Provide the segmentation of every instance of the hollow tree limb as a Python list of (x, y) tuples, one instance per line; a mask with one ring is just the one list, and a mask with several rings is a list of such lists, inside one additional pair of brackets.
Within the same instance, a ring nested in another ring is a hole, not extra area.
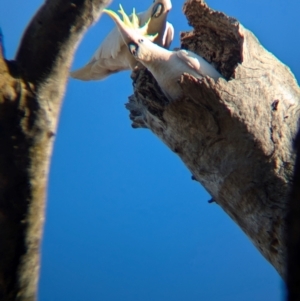
[(134, 83), (134, 92), (126, 106), (130, 111), (130, 117), (135, 128), (148, 128), (155, 134), (173, 151), (178, 155), (197, 180), (202, 184), (212, 197), (246, 234), (262, 254), (285, 279), (286, 255), (285, 233), (286, 227), (285, 219), (288, 209), (287, 202), (291, 187), (295, 156), (292, 144), (297, 131), (300, 108), (300, 89), (294, 76), (288, 68), (262, 46), (254, 35), (235, 20), (211, 9), (201, 0), (187, 0), (183, 8), (189, 22), (195, 30), (181, 34), (182, 47), (200, 55), (210, 62), (221, 72), (225, 79), (220, 79), (216, 82), (210, 78), (196, 79), (187, 74), (183, 74), (179, 82), (185, 96), (170, 103), (164, 96), (148, 70), (140, 70), (133, 75)]

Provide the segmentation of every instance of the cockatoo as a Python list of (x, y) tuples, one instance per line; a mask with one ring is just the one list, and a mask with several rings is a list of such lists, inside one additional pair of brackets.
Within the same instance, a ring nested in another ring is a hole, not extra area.
[[(128, 48), (116, 26), (104, 40), (89, 62), (83, 67), (70, 73), (71, 77), (78, 79), (87, 81), (92, 80), (101, 80), (112, 74), (123, 70), (134, 69), (137, 64), (136, 59), (128, 52)], [(136, 16), (135, 11), (131, 16), (132, 26), (138, 29), (142, 35), (152, 36), (157, 34), (154, 39), (153, 42), (162, 46), (162, 47), (169, 48), (174, 36), (174, 28), (167, 20), (167, 16), (172, 7), (171, 0), (154, 0), (152, 5), (149, 7), (147, 11), (139, 13)], [(125, 17), (124, 22), (128, 27), (128, 23), (124, 12), (121, 6), (120, 13)]]
[(110, 10), (104, 10), (115, 22), (124, 40), (128, 47), (129, 51), (133, 57), (144, 65), (152, 74), (158, 83), (167, 98), (171, 101), (175, 100), (182, 96), (183, 92), (178, 83), (178, 81), (183, 73), (188, 73), (197, 78), (201, 78), (208, 76), (212, 78), (216, 81), (222, 76), (213, 66), (204, 59), (191, 51), (184, 50), (170, 51), (155, 44), (148, 39), (144, 38), (137, 30), (126, 25), (119, 17), (116, 13)]

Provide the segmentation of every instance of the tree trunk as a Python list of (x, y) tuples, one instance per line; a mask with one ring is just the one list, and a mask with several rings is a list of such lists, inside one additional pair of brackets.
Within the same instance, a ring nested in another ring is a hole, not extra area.
[(287, 255), (285, 239), (286, 224), (285, 220), (288, 209), (288, 197), (290, 192), (295, 161), (295, 155), (292, 145), (297, 130), (300, 108), (299, 104), (300, 90), (291, 71), (270, 53), (262, 47), (254, 35), (235, 20), (209, 8), (203, 0), (187, 0), (184, 6), (184, 12), (195, 31), (181, 33), (182, 48), (191, 50), (213, 63), (226, 79), (221, 79), (216, 82), (210, 78), (196, 79), (186, 73), (182, 76), (179, 83), (186, 96), (170, 103), (164, 96), (150, 73), (144, 69), (140, 70), (133, 74), (134, 86), (134, 95), (130, 96), (128, 106), (133, 127), (148, 128), (155, 134), (173, 151), (179, 156), (192, 173), (195, 179), (201, 183), (211, 195), (214, 201), (237, 223), (267, 260), (272, 264), (285, 280), (286, 274), (286, 259)]
[(64, 93), (70, 66), (76, 46), (89, 25), (99, 17), (101, 11), (111, 1), (107, 0), (80, 0), (76, 1), (56, 0), (48, 0), (40, 9), (29, 25), (20, 44), (16, 60), (12, 62), (6, 61), (3, 57), (2, 46), (0, 49), (0, 196), (0, 300), (35, 300), (39, 268), (39, 255), (44, 216), (44, 209), (50, 158), (58, 120), (62, 97)]

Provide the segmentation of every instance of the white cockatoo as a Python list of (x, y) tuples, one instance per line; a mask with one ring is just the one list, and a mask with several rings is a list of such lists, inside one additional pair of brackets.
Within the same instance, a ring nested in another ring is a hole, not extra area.
[(155, 44), (148, 39), (144, 38), (137, 30), (126, 25), (119, 17), (116, 13), (110, 10), (105, 10), (106, 13), (110, 15), (115, 22), (124, 40), (128, 47), (129, 51), (135, 59), (142, 63), (152, 74), (158, 83), (167, 98), (171, 101), (181, 97), (183, 92), (178, 83), (178, 81), (183, 73), (188, 73), (197, 78), (201, 78), (208, 76), (212, 78), (216, 81), (222, 76), (213, 66), (200, 56), (190, 51), (184, 50), (170, 51)]
[[(123, 70), (134, 69), (137, 63), (136, 59), (128, 52), (128, 48), (116, 26), (107, 36), (102, 43), (89, 62), (83, 67), (70, 73), (71, 77), (78, 79), (87, 81), (92, 80), (100, 80), (105, 78), (111, 74), (116, 73)], [(129, 20), (121, 7), (120, 13), (123, 15), (125, 24), (129, 27), (128, 21), (132, 22), (130, 26), (137, 28), (140, 34), (150, 36), (156, 35), (153, 42), (166, 48), (169, 48), (174, 36), (174, 28), (167, 20), (167, 16), (172, 7), (171, 0), (154, 0), (151, 6), (145, 11), (136, 15), (134, 11)]]

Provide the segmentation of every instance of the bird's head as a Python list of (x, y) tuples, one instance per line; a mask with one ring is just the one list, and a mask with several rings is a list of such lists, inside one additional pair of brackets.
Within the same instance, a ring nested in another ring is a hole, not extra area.
[(171, 0), (154, 0), (152, 5), (151, 18), (158, 18), (165, 15), (172, 9), (172, 5)]
[(147, 60), (147, 49), (153, 45), (152, 41), (157, 37), (157, 34), (153, 35), (147, 35), (149, 21), (142, 27), (138, 27), (138, 19), (134, 11), (131, 20), (127, 15), (121, 6), (119, 12), (123, 17), (123, 21), (113, 10), (102, 10), (106, 13), (113, 19), (117, 26), (119, 31), (121, 34), (124, 41), (127, 45), (130, 52), (136, 59), (142, 61)]
[(143, 63), (147, 63), (151, 62), (153, 58), (153, 54), (158, 46), (159, 49), (160, 47), (153, 43), (148, 39), (145, 38), (141, 36), (136, 36), (128, 43), (127, 44), (130, 52), (136, 59), (137, 60), (142, 62)]

